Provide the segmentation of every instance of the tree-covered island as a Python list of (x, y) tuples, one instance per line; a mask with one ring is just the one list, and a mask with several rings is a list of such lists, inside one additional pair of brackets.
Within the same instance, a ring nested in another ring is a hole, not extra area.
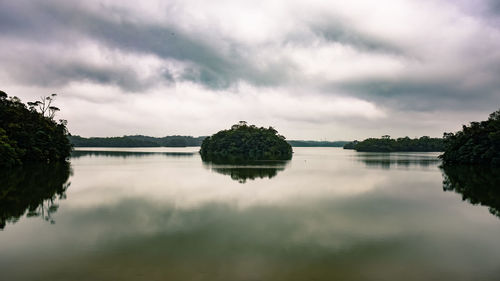
[(480, 164), (500, 166), (500, 110), (490, 114), (488, 120), (479, 122), (471, 122), (469, 126), (463, 125), (462, 130), (455, 133), (444, 133), (444, 143), (445, 147), (444, 152), (440, 157), (445, 165), (454, 164)]
[(68, 139), (69, 134), (67, 129), (65, 120), (55, 121), (54, 116), (59, 109), (53, 105), (55, 94), (46, 97), (42, 97), (40, 101), (28, 102), (26, 106), (18, 97), (10, 97), (4, 92), (0, 90), (0, 167), (11, 167), (30, 162), (53, 162), (64, 161), (71, 153), (72, 147)]
[(267, 128), (250, 125), (243, 121), (238, 122), (240, 123), (234, 125), (228, 130), (222, 130), (211, 136), (206, 138), (202, 143), (200, 151), (201, 156), (204, 161), (210, 161), (219, 162), (232, 161), (279, 160), (287, 160), (291, 159), (293, 151), (291, 145), (286, 141), (284, 136), (278, 134), (278, 132), (272, 127)]

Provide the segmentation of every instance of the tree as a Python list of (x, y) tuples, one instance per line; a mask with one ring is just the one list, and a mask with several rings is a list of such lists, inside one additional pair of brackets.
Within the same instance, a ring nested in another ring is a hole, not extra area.
[(52, 105), (54, 100), (55, 94), (48, 97), (44, 97), (42, 101), (28, 103), (28, 107), (16, 97), (8, 97), (5, 92), (0, 91), (0, 166), (5, 167), (9, 167), (21, 164), (27, 162), (45, 162), (64, 161), (70, 154), (72, 147), (68, 139), (69, 132), (66, 127), (67, 123), (64, 119), (58, 122), (54, 121), (54, 115), (58, 108)]
[(469, 126), (463, 125), (462, 130), (455, 133), (444, 133), (444, 140), (445, 148), (444, 153), (440, 156), (445, 164), (483, 164), (500, 165), (500, 109), (489, 115), (488, 120), (479, 122), (471, 122)]
[(52, 106), (52, 101), (53, 103), (57, 94), (52, 94), (49, 96), (42, 96), (39, 101), (32, 102), (28, 102), (29, 109), (35, 111), (35, 110), (39, 112), (44, 116), (49, 118), (53, 120), (54, 117), (56, 112), (61, 110), (60, 109), (54, 106)]

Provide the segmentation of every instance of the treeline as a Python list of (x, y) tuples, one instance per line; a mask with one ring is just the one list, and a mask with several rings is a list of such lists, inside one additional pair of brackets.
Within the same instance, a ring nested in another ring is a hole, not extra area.
[[(177, 136), (177, 135), (158, 138), (154, 137), (139, 135), (116, 137), (94, 137), (86, 138), (76, 135), (72, 136), (67, 136), (74, 147), (176, 147), (201, 146), (201, 144), (206, 137), (204, 136), (197, 137), (187, 136)], [(342, 147), (349, 142), (346, 141), (337, 141), (329, 142), (331, 141), (289, 140), (288, 143), (294, 147)]]
[(293, 147), (341, 147), (350, 142), (344, 141), (332, 141), (334, 142), (328, 141), (313, 141), (307, 140), (309, 141), (301, 140), (288, 140), (290, 141), (286, 141)]
[(34, 102), (28, 102), (26, 106), (18, 97), (8, 97), (5, 92), (0, 91), (0, 167), (13, 167), (28, 162), (52, 162), (63, 161), (70, 155), (72, 147), (67, 137), (69, 135), (66, 125), (66, 121), (61, 120), (57, 123), (54, 119), (54, 115), (59, 109), (52, 105), (55, 97), (55, 94)]
[(488, 120), (480, 122), (471, 122), (469, 126), (463, 126), (462, 130), (455, 133), (444, 133), (444, 139), (445, 147), (444, 154), (440, 156), (445, 164), (490, 164), (500, 166), (500, 110), (490, 114)]
[(444, 143), (442, 138), (433, 138), (426, 136), (412, 139), (408, 137), (392, 139), (388, 136), (384, 136), (381, 138), (369, 138), (359, 142), (355, 141), (345, 144), (343, 149), (353, 149), (360, 152), (439, 152), (444, 150)]
[(168, 136), (159, 138), (139, 135), (133, 135), (135, 136), (111, 137), (96, 137), (86, 138), (79, 136), (69, 136), (70, 142), (76, 147), (177, 147), (200, 146), (205, 137), (179, 136)]

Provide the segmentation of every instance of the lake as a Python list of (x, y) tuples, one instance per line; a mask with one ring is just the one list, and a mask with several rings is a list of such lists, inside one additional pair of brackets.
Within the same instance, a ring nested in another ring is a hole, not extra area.
[(2, 172), (0, 195), (0, 280), (500, 280), (500, 174), (498, 170), (469, 167), (460, 167), (442, 170), (436, 153), (363, 153), (337, 148), (295, 148), (292, 161), (255, 163), (248, 165), (227, 165), (203, 163), (194, 146), (189, 148), (79, 149), (74, 152), (69, 165), (29, 166), (22, 169)]

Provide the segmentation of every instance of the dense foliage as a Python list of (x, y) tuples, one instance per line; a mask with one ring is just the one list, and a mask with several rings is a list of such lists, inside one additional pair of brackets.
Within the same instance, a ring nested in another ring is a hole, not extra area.
[[(161, 137), (161, 138), (139, 135), (116, 137), (94, 137), (86, 138), (76, 135), (68, 137), (74, 147), (176, 147), (199, 146), (206, 137), (204, 136), (197, 137), (187, 136), (181, 136), (177, 135)], [(288, 143), (293, 147), (342, 147), (348, 142), (344, 141), (321, 141), (289, 140)]]
[(412, 139), (408, 137), (392, 139), (388, 136), (384, 136), (381, 138), (369, 138), (360, 142), (355, 141), (345, 145), (343, 149), (354, 149), (360, 152), (434, 152), (443, 151), (443, 139), (439, 138), (432, 138), (425, 136), (418, 138)]
[(15, 222), (25, 214), (29, 217), (41, 217), (45, 220), (54, 223), (52, 215), (58, 208), (57, 200), (66, 198), (65, 192), (69, 186), (68, 180), (71, 170), (68, 162), (58, 162), (45, 165), (35, 164), (33, 163), (27, 164), (22, 167), (15, 167), (11, 169), (4, 169), (0, 170), (0, 230), (4, 228), (8, 222)]
[(64, 119), (58, 122), (53, 120), (54, 115), (58, 108), (51, 106), (54, 96), (45, 97), (40, 101), (32, 102), (28, 103), (29, 108), (16, 97), (8, 97), (6, 93), (0, 91), (0, 167), (10, 167), (29, 162), (51, 162), (65, 160), (70, 154), (72, 147), (67, 137), (68, 133)]
[(78, 147), (159, 147), (160, 145), (156, 143), (150, 141), (136, 140), (129, 138), (125, 136), (121, 137), (98, 137), (84, 138), (80, 136), (76, 135), (77, 136), (69, 136), (69, 139), (73, 146)]
[(442, 168), (444, 178), (443, 185), (443, 189), (446, 191), (453, 191), (462, 195), (462, 199), (472, 204), (480, 204), (489, 208), (490, 213), (500, 217), (500, 167), (481, 165), (443, 165)]
[(342, 147), (347, 143), (349, 143), (346, 141), (332, 141), (334, 142), (328, 141), (317, 141), (293, 140), (289, 140), (288, 143), (293, 147)]
[(461, 131), (454, 133), (444, 133), (444, 142), (445, 146), (444, 153), (440, 156), (445, 164), (485, 164), (500, 165), (500, 110), (490, 114), (488, 120), (480, 122), (471, 122), (469, 126), (464, 125)]
[(133, 136), (113, 137), (96, 137), (86, 138), (79, 136), (70, 136), (69, 138), (71, 143), (76, 147), (177, 147), (200, 146), (205, 137), (177, 136), (178, 135), (162, 137), (160, 138), (138, 135)]
[(359, 142), (356, 140), (354, 140), (354, 141), (346, 143), (345, 145), (344, 143), (343, 149), (351, 149), (351, 150), (355, 149), (355, 145)]
[(287, 160), (292, 158), (292, 148), (290, 144), (285, 141), (285, 137), (281, 135), (272, 127), (267, 128), (261, 127), (260, 128), (253, 125), (248, 126), (245, 121), (233, 126), (231, 129), (221, 131), (205, 139), (202, 143), (200, 153), (203, 160), (224, 162), (225, 161), (238, 161), (261, 160)]

